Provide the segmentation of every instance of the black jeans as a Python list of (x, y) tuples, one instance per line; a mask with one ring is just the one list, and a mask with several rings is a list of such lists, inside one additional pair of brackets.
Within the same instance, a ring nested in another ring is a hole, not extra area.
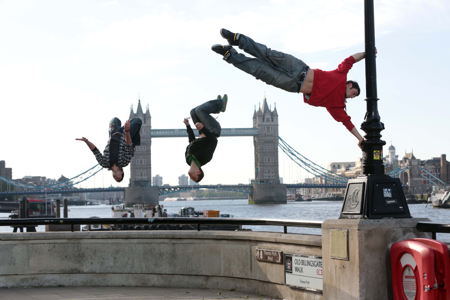
[(211, 100), (204, 103), (198, 106), (191, 110), (190, 114), (193, 122), (195, 123), (199, 122), (203, 123), (207, 131), (214, 135), (214, 136), (219, 137), (221, 133), (221, 127), (218, 121), (209, 114), (214, 113), (220, 113), (224, 101), (216, 99), (217, 100)]
[(130, 122), (130, 133), (133, 145), (136, 146), (140, 145), (140, 131), (142, 124), (142, 120), (139, 118), (132, 118)]
[(228, 57), (224, 58), (227, 62), (232, 64), (243, 71), (252, 75), (257, 79), (259, 79), (270, 85), (280, 88), (289, 92), (299, 93), (301, 85), (309, 68), (303, 61), (289, 54), (270, 49), (265, 45), (256, 42), (247, 36), (240, 34), (239, 39), (239, 47), (256, 58), (248, 57), (239, 53), (232, 48)]

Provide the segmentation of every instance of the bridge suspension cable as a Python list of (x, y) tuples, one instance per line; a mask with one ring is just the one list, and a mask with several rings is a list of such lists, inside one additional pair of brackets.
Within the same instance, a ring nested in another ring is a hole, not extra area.
[(280, 137), (279, 137), (279, 146), (282, 151), (294, 162), (302, 168), (311, 174), (315, 176), (319, 176), (327, 181), (334, 183), (339, 183), (344, 184), (348, 182), (348, 178), (336, 174), (324, 168), (310, 160), (290, 146), (289, 144)]
[(78, 184), (85, 181), (94, 176), (98, 173), (104, 168), (97, 164), (77, 175), (63, 181), (46, 185), (41, 185), (25, 184), (0, 176), (0, 181), (2, 181), (9, 185), (30, 190), (46, 190), (51, 189), (55, 190), (58, 189), (62, 189)]
[(447, 184), (439, 178), (432, 174), (430, 171), (423, 167), (419, 167), (419, 175), (423, 178), (427, 180), (431, 183), (435, 185), (440, 185), (444, 186)]

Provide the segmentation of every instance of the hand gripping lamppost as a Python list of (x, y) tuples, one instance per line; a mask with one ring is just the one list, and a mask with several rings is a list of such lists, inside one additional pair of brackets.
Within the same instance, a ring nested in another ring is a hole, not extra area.
[(366, 56), (365, 60), (366, 72), (366, 91), (367, 111), (365, 116), (365, 120), (360, 127), (366, 134), (365, 136), (366, 140), (363, 146), (363, 172), (365, 176), (349, 180), (347, 186), (340, 218), (366, 218), (370, 219), (387, 218), (411, 218), (410, 214), (400, 180), (397, 178), (392, 178), (384, 174), (383, 156), (382, 149), (385, 142), (381, 140), (381, 136), (380, 132), (384, 129), (384, 125), (380, 120), (377, 106), (376, 71), (375, 52), (374, 13), (373, 0), (365, 0), (365, 50)]

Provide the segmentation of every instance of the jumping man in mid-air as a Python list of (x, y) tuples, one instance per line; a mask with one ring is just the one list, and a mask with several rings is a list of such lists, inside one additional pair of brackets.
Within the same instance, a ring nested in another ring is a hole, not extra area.
[[(325, 71), (318, 69), (311, 69), (301, 60), (291, 55), (273, 50), (262, 44), (256, 42), (246, 35), (232, 32), (226, 29), (221, 29), (220, 35), (228, 41), (229, 45), (213, 45), (212, 50), (221, 55), (225, 61), (263, 81), (268, 84), (290, 92), (303, 93), (304, 102), (310, 105), (325, 107), (335, 120), (342, 123), (358, 140), (360, 148), (364, 139), (355, 127), (346, 112), (346, 99), (357, 97), (360, 93), (358, 82), (347, 80), (347, 74), (353, 65), (365, 57), (365, 52), (357, 53), (347, 58), (333, 71)], [(248, 57), (236, 51), (232, 46), (236, 46), (255, 57)]]
[(194, 181), (197, 182), (201, 181), (204, 176), (204, 173), (201, 167), (210, 161), (212, 158), (217, 145), (217, 139), (221, 133), (221, 127), (218, 121), (209, 114), (216, 113), (225, 112), (228, 99), (226, 94), (222, 97), (218, 95), (217, 99), (208, 101), (192, 109), (190, 113), (193, 122), (199, 133), (199, 137), (196, 138), (187, 118), (184, 119), (189, 140), (189, 144), (186, 149), (185, 154), (186, 163), (190, 166), (188, 173), (189, 177)]
[(112, 171), (113, 177), (117, 182), (121, 182), (123, 180), (124, 174), (123, 168), (129, 164), (134, 154), (135, 146), (140, 145), (140, 129), (142, 125), (142, 120), (138, 118), (134, 118), (126, 122), (122, 128), (121, 125), (121, 121), (117, 118), (113, 118), (110, 122), (109, 134), (110, 138), (103, 153), (100, 152), (94, 144), (84, 137), (75, 139), (80, 141), (84, 141), (95, 156), (98, 162), (102, 167), (107, 168)]

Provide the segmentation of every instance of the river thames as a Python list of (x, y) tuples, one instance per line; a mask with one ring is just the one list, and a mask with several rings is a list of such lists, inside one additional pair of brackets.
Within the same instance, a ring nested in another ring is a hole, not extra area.
[[(237, 199), (235, 200), (203, 200), (181, 201), (163, 201), (159, 203), (167, 210), (168, 214), (176, 214), (184, 207), (194, 207), (195, 211), (212, 210), (219, 210), (221, 214), (229, 214), (233, 217), (238, 218), (290, 219), (291, 220), (307, 220), (322, 221), (328, 219), (338, 219), (342, 205), (342, 201), (328, 201), (288, 202), (287, 204), (267, 205), (252, 205), (248, 204), (246, 199)], [(434, 208), (429, 204), (410, 204), (409, 207), (411, 214), (414, 218), (428, 218), (431, 222), (438, 223), (450, 223), (450, 209), (444, 209)], [(95, 206), (69, 206), (69, 217), (76, 218), (101, 217), (112, 217), (111, 205), (97, 205)], [(244, 226), (247, 228), (256, 231), (273, 231), (282, 232), (283, 228), (279, 226)], [(287, 231), (293, 233), (298, 232), (304, 233), (321, 234), (319, 229), (289, 227)], [(450, 243), (450, 234), (438, 234), (438, 239)], [(2, 227), (0, 230), (3, 232), (11, 231), (11, 227)], [(9, 214), (5, 213), (0, 213), (0, 218), (7, 218)], [(44, 231), (43, 226), (39, 226), (38, 231)]]

